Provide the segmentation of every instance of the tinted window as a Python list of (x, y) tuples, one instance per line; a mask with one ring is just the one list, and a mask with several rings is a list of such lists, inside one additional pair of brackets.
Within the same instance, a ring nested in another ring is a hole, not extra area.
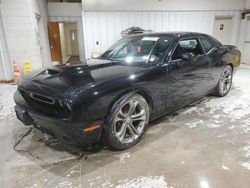
[(214, 46), (213, 45), (209, 40), (205, 38), (202, 38), (200, 39), (206, 53), (210, 51)]
[(172, 60), (181, 59), (181, 55), (187, 53), (192, 53), (196, 55), (200, 55), (203, 54), (203, 51), (200, 45), (200, 44), (197, 39), (184, 39), (186, 40), (181, 40), (178, 44), (172, 56)]
[(117, 62), (136, 63), (155, 62), (160, 62), (164, 55), (167, 49), (169, 49), (170, 45), (172, 44), (173, 38), (171, 37), (146, 36), (145, 36), (140, 36), (136, 37), (131, 37), (120, 40), (102, 55), (98, 58), (101, 59), (105, 59), (119, 61)]

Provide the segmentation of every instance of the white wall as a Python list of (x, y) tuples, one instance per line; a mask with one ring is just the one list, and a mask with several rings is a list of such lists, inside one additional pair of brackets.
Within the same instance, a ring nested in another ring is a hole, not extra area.
[[(238, 44), (238, 34), (240, 19), (240, 11), (144, 11), (136, 12), (132, 11), (126, 12), (91, 12), (85, 11), (83, 13), (84, 23), (84, 29), (86, 56), (88, 58), (90, 58), (92, 52), (103, 52), (114, 43), (121, 38), (121, 31), (125, 30), (126, 28), (134, 26), (138, 26), (146, 30), (150, 29), (155, 32), (178, 31), (189, 31), (200, 32), (209, 34), (213, 35), (213, 30), (214, 20), (215, 16), (233, 16), (233, 35), (232, 44)], [(99, 41), (99, 45), (96, 45), (96, 41)]]
[(32, 42), (30, 38), (33, 34), (31, 29), (32, 25), (30, 17), (30, 13), (28, 4), (28, 0), (3, 0), (2, 3), (2, 11), (4, 23), (6, 32), (6, 36), (11, 59), (11, 63), (14, 59), (18, 63), (19, 67), (21, 66), (21, 62), (25, 60), (27, 57), (32, 56)]
[(250, 0), (246, 0), (246, 4), (245, 8), (248, 9), (250, 9)]
[[(42, 67), (42, 58), (48, 63), (50, 58), (49, 50), (47, 32), (47, 27), (46, 25), (48, 18), (46, 14), (47, 5), (46, 0), (2, 0), (2, 7), (3, 17), (5, 24), (6, 33), (9, 51), (10, 53), (11, 61), (16, 60), (21, 70), (23, 66), (23, 62), (28, 60), (32, 62), (33, 69), (37, 69)], [(48, 53), (42, 57), (41, 56), (40, 49), (37, 43), (36, 30), (37, 32), (36, 15), (34, 14), (39, 14), (44, 24), (44, 31), (42, 31), (45, 37), (44, 41), (40, 41), (43, 43), (43, 47)]]
[[(31, 58), (36, 62), (35, 68), (46, 67), (51, 65), (51, 58), (49, 41), (48, 32), (48, 11), (47, 0), (29, 0), (30, 14), (33, 28), (33, 32), (35, 37), (33, 43), (34, 41), (33, 45), (35, 46), (36, 55)], [(41, 17), (41, 24), (40, 29), (37, 23), (36, 15), (42, 16)], [(37, 32), (39, 28), (40, 30), (40, 39), (41, 37), (40, 45), (37, 41)], [(42, 47), (42, 49), (39, 48)]]
[(49, 2), (48, 5), (48, 12), (50, 17), (55, 17), (59, 16), (61, 17), (65, 16), (69, 17), (81, 17), (81, 13), (82, 9), (81, 3), (55, 3)]
[(0, 1), (0, 81), (7, 80), (12, 80), (13, 76), (13, 69), (9, 54), (9, 51), (6, 38), (6, 33), (5, 26), (2, 13), (2, 5)]
[(146, 11), (144, 10), (153, 11), (160, 10), (164, 11), (169, 10), (169, 11), (184, 10), (184, 11), (189, 10), (242, 10), (245, 5), (245, 0), (160, 0), (162, 1), (156, 0), (82, 0), (83, 10), (94, 11)]

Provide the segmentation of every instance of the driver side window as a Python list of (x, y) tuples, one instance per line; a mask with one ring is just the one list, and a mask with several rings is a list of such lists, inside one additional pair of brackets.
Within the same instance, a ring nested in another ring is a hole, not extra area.
[(172, 56), (172, 60), (174, 60), (181, 59), (181, 55), (187, 53), (193, 53), (195, 55), (199, 55), (203, 54), (203, 51), (199, 42), (197, 39), (183, 39), (185, 40), (181, 40), (178, 44)]

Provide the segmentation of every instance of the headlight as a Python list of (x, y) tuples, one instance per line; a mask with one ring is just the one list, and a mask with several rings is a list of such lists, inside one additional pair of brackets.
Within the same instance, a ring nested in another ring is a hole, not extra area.
[(71, 107), (69, 103), (67, 102), (64, 103), (68, 110), (71, 111)]
[(59, 100), (58, 99), (58, 103), (60, 107), (65, 108), (70, 111), (71, 111), (71, 107), (69, 103), (67, 101)]

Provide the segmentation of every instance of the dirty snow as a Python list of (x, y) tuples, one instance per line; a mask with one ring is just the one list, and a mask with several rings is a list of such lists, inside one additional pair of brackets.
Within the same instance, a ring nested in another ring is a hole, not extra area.
[(15, 116), (14, 111), (14, 106), (15, 104), (13, 98), (13, 94), (17, 87), (18, 86), (6, 84), (1, 84), (0, 99), (0, 120), (6, 118), (11, 119)]
[(166, 181), (165, 183), (165, 178), (162, 176), (156, 176), (146, 177), (142, 176), (131, 180), (127, 179), (119, 181), (120, 185), (116, 186), (116, 188), (171, 188), (169, 187), (168, 187)]

